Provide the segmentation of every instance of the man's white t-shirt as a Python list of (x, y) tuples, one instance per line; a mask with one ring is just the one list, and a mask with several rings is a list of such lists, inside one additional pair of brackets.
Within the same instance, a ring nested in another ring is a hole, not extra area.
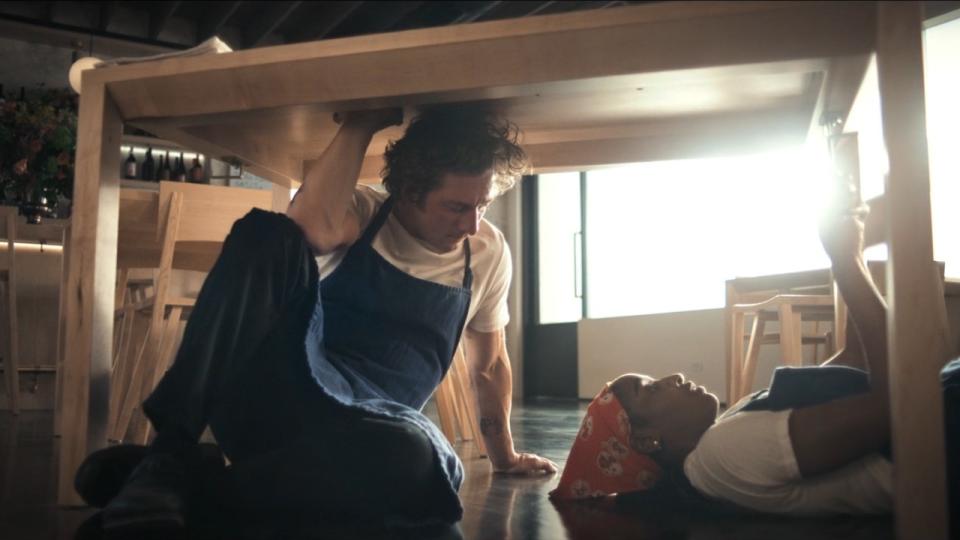
[(728, 501), (747, 508), (770, 513), (794, 515), (859, 514), (878, 514), (890, 512), (892, 507), (892, 464), (879, 454), (869, 455), (832, 472), (811, 478), (801, 477), (789, 434), (788, 422), (791, 409), (780, 411), (748, 411), (722, 417), (710, 427), (684, 462), (684, 471), (694, 488), (707, 497)]
[[(469, 238), (471, 250), (471, 266), (473, 273), (472, 295), (465, 325), (477, 332), (492, 332), (504, 328), (509, 320), (507, 299), (512, 273), (511, 254), (502, 233), (483, 218), (477, 233)], [(449, 286), (462, 287), (465, 267), (463, 246), (448, 253), (437, 253), (430, 250), (418, 239), (412, 236), (392, 213), (372, 241), (373, 248), (390, 263), (411, 276)], [(387, 197), (386, 193), (365, 185), (358, 185), (354, 193), (353, 202), (360, 224), (361, 235)], [(339, 265), (348, 248), (341, 249), (316, 258), (322, 280)]]

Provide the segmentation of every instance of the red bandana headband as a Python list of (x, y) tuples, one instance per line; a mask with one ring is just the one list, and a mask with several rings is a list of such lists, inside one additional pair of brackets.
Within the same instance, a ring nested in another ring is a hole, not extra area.
[(653, 459), (632, 449), (629, 444), (630, 426), (627, 414), (607, 384), (590, 404), (576, 439), (571, 449), (558, 487), (549, 494), (552, 499), (582, 499), (648, 489), (655, 484), (660, 474), (660, 467)]

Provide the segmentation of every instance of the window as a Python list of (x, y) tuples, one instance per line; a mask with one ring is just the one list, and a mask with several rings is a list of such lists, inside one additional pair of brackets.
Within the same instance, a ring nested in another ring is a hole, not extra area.
[(582, 316), (582, 300), (581, 211), (581, 193), (580, 172), (539, 175), (537, 182), (537, 255), (539, 268), (538, 279), (539, 323), (546, 324), (578, 321)]
[[(583, 173), (542, 175), (537, 183), (540, 323), (577, 321), (584, 316), (599, 318), (716, 308), (724, 306), (724, 281), (733, 277), (776, 274), (830, 266), (817, 236), (817, 216), (831, 190), (832, 177), (825, 149), (797, 147), (759, 155), (644, 163)], [(925, 30), (925, 76), (934, 258), (945, 262), (947, 277), (960, 277), (960, 214), (953, 208), (960, 200), (960, 154), (956, 142), (960, 119), (960, 18)], [(859, 134), (861, 187), (865, 199), (883, 194), (888, 165), (883, 139), (876, 65), (872, 62), (846, 128)], [(867, 250), (868, 259), (886, 259), (888, 250), (882, 245)]]
[(816, 218), (827, 190), (824, 157), (796, 148), (760, 155), (648, 163), (590, 172), (586, 176), (586, 218), (587, 310), (591, 318), (609, 317), (713, 308), (724, 306), (724, 280), (738, 276), (761, 275), (824, 267), (829, 264), (818, 240)]
[(957, 99), (960, 93), (960, 18), (925, 30), (925, 81), (926, 115), (930, 166), (931, 204), (933, 227), (934, 258), (946, 263), (945, 273), (949, 277), (960, 277), (960, 239), (956, 236), (960, 230), (960, 215), (955, 208), (960, 201), (960, 149), (957, 142), (960, 129), (960, 104)]

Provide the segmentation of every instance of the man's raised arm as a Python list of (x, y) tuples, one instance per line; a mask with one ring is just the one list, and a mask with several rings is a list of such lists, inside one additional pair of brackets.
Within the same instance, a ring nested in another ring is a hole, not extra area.
[(311, 169), (307, 171), (302, 185), (287, 210), (287, 215), (300, 226), (313, 250), (318, 254), (328, 253), (343, 245), (352, 244), (359, 232), (357, 217), (350, 209), (353, 192), (357, 182), (366, 150), (376, 132), (386, 127), (402, 123), (402, 109), (384, 109), (382, 110), (349, 112), (342, 115), (342, 123), (335, 137)]

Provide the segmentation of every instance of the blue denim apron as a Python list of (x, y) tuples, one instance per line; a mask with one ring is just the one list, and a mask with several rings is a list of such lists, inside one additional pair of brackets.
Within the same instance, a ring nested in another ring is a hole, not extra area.
[(377, 212), (360, 239), (350, 247), (338, 267), (320, 283), (317, 303), (310, 321), (305, 342), (307, 357), (313, 377), (325, 394), (342, 405), (381, 417), (407, 421), (421, 428), (432, 442), (438, 462), (448, 482), (457, 512), (462, 512), (456, 493), (463, 479), (463, 465), (442, 433), (420, 411), (448, 370), (465, 323), (470, 302), (472, 278), (469, 240), (464, 241), (465, 267), (462, 287), (450, 287), (414, 277), (395, 267), (372, 248), (372, 240), (385, 222), (393, 206), (393, 198), (388, 198)]
[(741, 401), (735, 409), (727, 412), (724, 417), (740, 412), (757, 411), (778, 411), (788, 409), (806, 407), (870, 391), (870, 386), (867, 373), (859, 369), (845, 366), (809, 366), (807, 367), (779, 367), (775, 370), (768, 388), (757, 392)]

